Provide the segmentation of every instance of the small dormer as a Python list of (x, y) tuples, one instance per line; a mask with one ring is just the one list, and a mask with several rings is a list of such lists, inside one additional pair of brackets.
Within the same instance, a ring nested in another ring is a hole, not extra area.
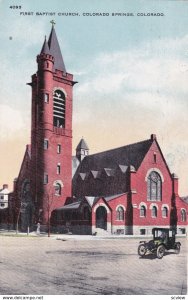
[(85, 156), (89, 155), (89, 149), (87, 145), (87, 144), (83, 138), (82, 138), (79, 143), (76, 149), (76, 156), (80, 162), (81, 161), (82, 161)]

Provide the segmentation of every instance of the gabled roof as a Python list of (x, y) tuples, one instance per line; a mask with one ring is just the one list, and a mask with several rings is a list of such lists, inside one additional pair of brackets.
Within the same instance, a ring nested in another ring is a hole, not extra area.
[[(29, 144), (26, 145), (26, 149), (25, 151), (23, 160), (20, 168), (18, 177), (14, 180), (18, 181), (22, 178), (22, 174), (23, 172), (25, 179), (26, 173), (29, 176), (30, 175), (30, 168), (27, 169), (26, 167), (25, 169), (25, 165), (27, 161), (30, 163), (31, 157), (31, 145)], [(28, 176), (28, 180), (29, 178)]]
[(26, 146), (26, 151), (28, 154), (30, 159), (31, 157), (31, 146), (32, 145), (28, 144)]
[(109, 176), (113, 176), (115, 174), (115, 170), (113, 169), (108, 168), (104, 168), (102, 171), (102, 175), (105, 174), (103, 175)]
[[(80, 165), (79, 172), (80, 172), (84, 173), (89, 171), (90, 170), (100, 170), (106, 168), (115, 169), (118, 165), (121, 169), (120, 165), (127, 166), (133, 165), (135, 168), (137, 170), (141, 164), (153, 141), (150, 139), (148, 140), (147, 140), (136, 143), (106, 151), (91, 155), (86, 156), (83, 160)], [(123, 168), (124, 172), (126, 168)]]
[(84, 180), (86, 176), (86, 173), (80, 173), (79, 176), (80, 176), (82, 180)]
[(99, 173), (99, 171), (96, 171), (92, 170), (91, 169), (90, 174), (92, 174), (93, 178), (97, 178)]
[(76, 156), (72, 156), (72, 175), (73, 177), (75, 173), (80, 163), (80, 162)]
[[(129, 174), (136, 172), (140, 167), (154, 142), (155, 144), (154, 148), (157, 147), (162, 158), (169, 173), (169, 177), (171, 174), (156, 138), (156, 137), (153, 133), (150, 138), (150, 139), (127, 145), (117, 148), (98, 153), (91, 155), (85, 156), (78, 167), (73, 178), (73, 195), (78, 196), (108, 196), (116, 194), (120, 194), (128, 191), (129, 187)], [(88, 175), (92, 172), (94, 180), (90, 180), (91, 176)], [(84, 174), (84, 178), (80, 179), (80, 174)]]
[(120, 193), (122, 194), (110, 195), (112, 196), (102, 197), (106, 200), (104, 201), (108, 201), (107, 202), (120, 197), (121, 196), (125, 195), (127, 193)]
[(5, 195), (10, 193), (8, 189), (9, 188), (6, 188), (2, 189), (4, 188), (0, 189), (0, 193)]
[(188, 196), (184, 196), (186, 197), (180, 197), (180, 200), (187, 204), (188, 204)]
[(127, 171), (128, 167), (129, 166), (122, 165), (118, 165), (119, 169), (123, 172), (121, 173), (125, 173)]
[(81, 203), (81, 201), (76, 201), (78, 202), (74, 202), (70, 204), (64, 206), (56, 209), (57, 210), (65, 210), (78, 209)]
[(66, 70), (62, 55), (58, 41), (55, 30), (53, 24), (52, 27), (50, 35), (48, 40), (48, 44), (50, 52), (50, 53), (54, 58), (54, 72), (56, 69), (64, 72), (65, 74), (66, 72)]
[(82, 149), (87, 150), (89, 150), (88, 146), (84, 139), (82, 138), (76, 148), (77, 151)]
[(99, 198), (91, 196), (86, 196), (85, 198), (90, 206), (91, 208), (93, 205), (93, 203), (97, 200), (95, 199), (99, 199)]
[(56, 211), (69, 210), (76, 210), (80, 208), (82, 203), (86, 200), (90, 207), (92, 207), (98, 200), (102, 198), (103, 199), (107, 202), (117, 198), (121, 196), (127, 194), (125, 193), (120, 193), (122, 194), (113, 195), (106, 197), (97, 196), (99, 197), (88, 196), (75, 198), (74, 197), (74, 202), (68, 204), (56, 209)]

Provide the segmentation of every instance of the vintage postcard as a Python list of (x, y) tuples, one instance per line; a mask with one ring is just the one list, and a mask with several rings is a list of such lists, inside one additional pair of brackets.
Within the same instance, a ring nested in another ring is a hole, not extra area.
[(174, 300), (187, 299), (188, 172), (188, 1), (178, 0), (134, 0), (48, 0), (44, 1), (14, 0), (0, 0), (1, 47), (0, 98), (0, 167), (0, 299), (39, 300), (68, 295), (126, 296), (145, 299), (150, 297)]

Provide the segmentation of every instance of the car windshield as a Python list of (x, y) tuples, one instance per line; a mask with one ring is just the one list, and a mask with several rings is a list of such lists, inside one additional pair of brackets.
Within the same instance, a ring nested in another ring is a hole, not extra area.
[(164, 231), (159, 229), (160, 230), (155, 230), (154, 234), (154, 238), (157, 239), (165, 239), (167, 236), (167, 232)]

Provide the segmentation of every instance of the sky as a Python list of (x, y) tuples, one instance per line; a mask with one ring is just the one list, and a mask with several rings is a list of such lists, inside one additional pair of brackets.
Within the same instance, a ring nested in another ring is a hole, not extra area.
[[(49, 36), (52, 18), (56, 23), (55, 28), (63, 56), (67, 72), (74, 74), (74, 80), (79, 82), (74, 86), (73, 111), (73, 154), (78, 143), (83, 136), (89, 146), (90, 154), (148, 139), (152, 133), (157, 134), (157, 139), (172, 173), (176, 173), (179, 177), (179, 192), (181, 196), (188, 195), (188, 69), (188, 1), (178, 0), (149, 0), (78, 0), (41, 0), (21, 0), (16, 3), (8, 0), (0, 0), (0, 51), (1, 63), (0, 82), (1, 86), (0, 93), (0, 188), (3, 183), (8, 183), (11, 189), (14, 178), (18, 176), (26, 145), (30, 143), (31, 111), (31, 88), (25, 84), (31, 81), (31, 75), (37, 71), (36, 57), (40, 52), (45, 35)], [(159, 16), (150, 16), (157, 13)], [(128, 16), (122, 14), (133, 14)], [(64, 14), (73, 14), (68, 16)]]

